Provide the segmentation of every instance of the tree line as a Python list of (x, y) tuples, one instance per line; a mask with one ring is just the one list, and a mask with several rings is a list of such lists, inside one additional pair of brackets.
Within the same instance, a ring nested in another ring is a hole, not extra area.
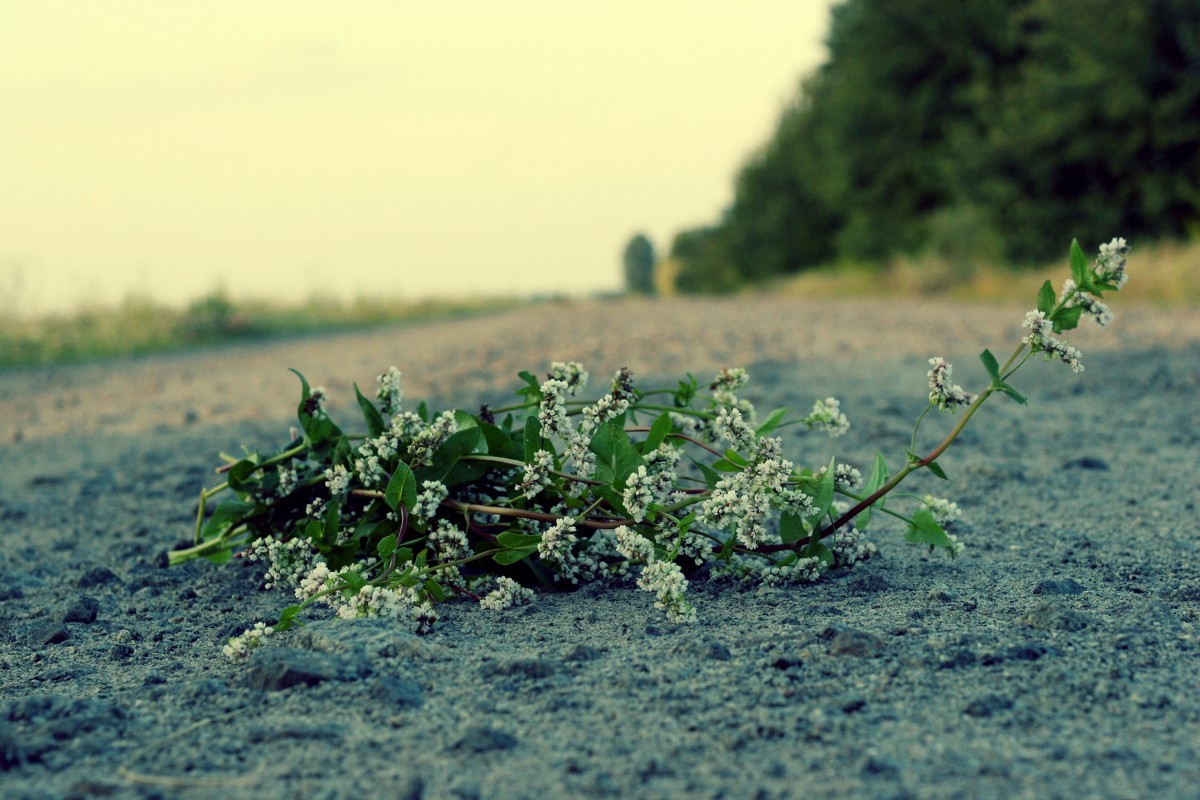
[(715, 223), (676, 235), (669, 256), (681, 265), (676, 284), (683, 291), (719, 291), (837, 261), (879, 261), (894, 255), (934, 251), (949, 258), (1029, 263), (1050, 259), (1072, 236), (1092, 245), (1118, 235), (1134, 239), (1190, 236), (1200, 232), (1200, 0), (847, 0), (833, 9), (826, 64), (802, 81), (769, 140), (747, 161), (736, 178), (732, 202)]

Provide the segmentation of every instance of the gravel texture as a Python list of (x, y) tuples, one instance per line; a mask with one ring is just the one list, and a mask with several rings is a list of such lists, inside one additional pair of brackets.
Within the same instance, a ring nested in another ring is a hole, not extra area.
[(196, 496), (224, 451), (285, 442), (299, 388), (286, 367), (297, 367), (350, 411), (351, 381), (365, 388), (392, 363), (405, 371), (407, 398), (466, 405), (505, 399), (520, 368), (543, 371), (550, 360), (582, 359), (598, 380), (624, 363), (651, 380), (745, 364), (751, 371), (747, 394), (762, 410), (837, 395), (853, 426), (843, 439), (789, 435), (786, 452), (798, 463), (825, 464), (832, 452), (865, 470), (879, 447), (895, 469), (924, 401), (926, 358), (944, 354), (968, 390), (984, 375), (974, 355), (986, 345), (1004, 358), (1019, 336), (1020, 307), (745, 297), (719, 300), (618, 300), (552, 304), (490, 316), (88, 365), (0, 372), (0, 764), (3, 798), (557, 798), (596, 797), (781, 798), (1195, 798), (1200, 784), (1200, 570), (1196, 480), (1200, 433), (1200, 323), (1195, 312), (1123, 308), (1110, 332), (1079, 331), (1086, 372), (1075, 376), (1061, 364), (1032, 362), (1012, 382), (1031, 399), (1028, 409), (995, 397), (941, 461), (954, 483), (916, 475), (906, 490), (950, 495), (966, 512), (956, 531), (968, 548), (956, 561), (904, 543), (896, 526), (871, 527), (880, 553), (864, 565), (785, 591), (695, 581), (689, 591), (701, 617), (693, 627), (668, 625), (647, 594), (628, 586), (539, 595), (533, 605), (494, 614), (460, 602), (444, 604), (436, 631), (421, 638), (369, 621), (320, 620), (271, 641), (243, 665), (232, 665), (219, 651), (226, 638), (277, 613), (288, 598), (259, 589), (261, 573), (246, 562), (166, 567), (166, 550), (190, 537)]

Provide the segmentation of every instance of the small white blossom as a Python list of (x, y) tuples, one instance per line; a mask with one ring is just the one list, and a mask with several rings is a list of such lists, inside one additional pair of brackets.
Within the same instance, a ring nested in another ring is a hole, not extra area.
[(497, 578), (498, 587), (490, 592), (481, 599), (480, 604), (481, 608), (492, 610), (500, 610), (530, 602), (535, 598), (532, 590), (522, 586), (514, 580), (503, 575)]
[(1124, 271), (1126, 264), (1125, 256), (1130, 250), (1125, 238), (1113, 238), (1109, 243), (1100, 245), (1098, 258), (1093, 268), (1094, 275), (1101, 282), (1111, 284), (1119, 290), (1124, 287), (1128, 277)]
[(712, 426), (719, 436), (731, 445), (735, 450), (749, 450), (754, 447), (756, 436), (755, 432), (746, 422), (740, 409), (722, 407), (718, 412)]
[(630, 561), (647, 563), (655, 558), (654, 545), (643, 536), (635, 531), (625, 526), (621, 526), (615, 529), (615, 549), (622, 556)]
[(553, 455), (547, 450), (537, 450), (532, 461), (524, 465), (524, 473), (521, 485), (522, 492), (526, 498), (533, 498), (550, 484), (551, 476), (551, 471), (554, 465)]
[(580, 424), (580, 432), (585, 435), (591, 433), (605, 423), (619, 416), (628, 410), (629, 402), (624, 399), (617, 399), (611, 394), (601, 398), (593, 405), (585, 407), (582, 412), (582, 420)]
[(276, 493), (278, 497), (284, 497), (290, 494), (298, 485), (298, 479), (296, 471), (280, 465), (277, 471), (278, 479), (278, 483)]
[(326, 469), (324, 474), (325, 480), (325, 484), (332, 496), (343, 492), (348, 488), (351, 476), (345, 466), (341, 464), (337, 464), (332, 468)]
[(462, 558), (469, 554), (469, 545), (466, 533), (460, 528), (446, 520), (441, 520), (436, 528), (429, 532), (427, 539), (427, 543), (438, 561), (446, 562)]
[(448, 489), (444, 484), (438, 481), (423, 481), (422, 490), (418, 495), (412, 511), (414, 517), (419, 520), (424, 521), (431, 519), (436, 513), (442, 502), (448, 495)]
[(586, 387), (589, 377), (588, 373), (579, 362), (572, 361), (570, 362), (552, 362), (549, 375), (549, 379), (564, 382), (566, 392), (573, 396)]
[(945, 525), (961, 517), (962, 512), (957, 504), (945, 498), (937, 498), (931, 495), (927, 494), (923, 496), (923, 501), (936, 520), (941, 525)]
[(829, 397), (823, 400), (817, 400), (814, 404), (812, 413), (801, 421), (811, 429), (818, 429), (825, 430), (831, 438), (843, 435), (850, 427), (849, 419), (840, 411), (840, 402), (835, 398)]
[(247, 659), (251, 651), (262, 645), (263, 639), (273, 633), (273, 629), (262, 622), (256, 622), (253, 628), (245, 630), (240, 636), (230, 638), (223, 648), (224, 654), (235, 662), (241, 662)]
[(645, 565), (638, 580), (638, 587), (657, 596), (655, 607), (665, 611), (670, 621), (679, 623), (696, 621), (697, 617), (695, 609), (684, 596), (688, 583), (679, 566), (671, 562), (656, 560)]
[(1030, 333), (1023, 338), (1022, 342), (1030, 345), (1033, 350), (1045, 352), (1047, 360), (1054, 358), (1062, 361), (1070, 367), (1074, 373), (1082, 372), (1084, 368), (1080, 360), (1081, 352), (1070, 344), (1053, 336), (1053, 326), (1044, 313), (1038, 310), (1027, 312), (1023, 327), (1030, 328)]
[(393, 415), (400, 412), (403, 393), (401, 386), (402, 373), (393, 365), (386, 373), (377, 376), (378, 387), (376, 397), (381, 402), (382, 414)]
[(931, 368), (927, 373), (930, 388), (929, 399), (939, 409), (954, 411), (961, 407), (968, 407), (976, 400), (976, 395), (965, 391), (962, 387), (951, 382), (952, 366), (939, 356), (928, 359)]
[(565, 437), (570, 431), (570, 425), (567, 415), (565, 404), (565, 395), (569, 388), (566, 381), (552, 378), (542, 383), (540, 388), (542, 397), (539, 407), (538, 419), (541, 426), (541, 433), (544, 438), (549, 438), (556, 435)]

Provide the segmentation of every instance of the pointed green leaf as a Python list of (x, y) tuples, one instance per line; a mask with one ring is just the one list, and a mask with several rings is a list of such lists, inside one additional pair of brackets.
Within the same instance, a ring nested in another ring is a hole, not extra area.
[(1000, 383), (995, 386), (996, 390), (1001, 392), (1016, 402), (1023, 405), (1028, 405), (1027, 398), (1021, 394), (1007, 383)]
[(401, 505), (410, 510), (416, 505), (416, 482), (412, 471), (405, 462), (399, 461), (385, 490), (385, 501), (392, 510), (397, 511)]
[(1037, 307), (1039, 311), (1046, 315), (1050, 314), (1056, 302), (1056, 295), (1051, 282), (1047, 279), (1043, 284), (1038, 294)]
[(535, 547), (541, 542), (542, 536), (534, 534), (524, 534), (512, 531), (506, 531), (499, 534), (496, 538), (497, 543), (508, 549), (517, 548), (526, 548), (531, 546)]
[(836, 458), (832, 458), (830, 463), (815, 485), (804, 487), (805, 491), (811, 495), (815, 509), (813, 513), (809, 514), (805, 519), (814, 530), (819, 520), (829, 512), (835, 493), (834, 483), (836, 467)]
[[(884, 485), (890, 478), (890, 472), (883, 457), (881, 452), (877, 452), (872, 471), (863, 490), (864, 494), (867, 498)], [(882, 508), (886, 501), (886, 497), (882, 497), (860, 513), (855, 520), (855, 525), (861, 530), (865, 530), (870, 521), (872, 508), (877, 507)]]
[(396, 550), (397, 538), (395, 534), (389, 534), (380, 540), (376, 547), (376, 551), (380, 558), (387, 558), (393, 554)]
[(502, 565), (510, 565), (520, 561), (532, 554), (537, 552), (537, 547), (531, 548), (507, 549), (493, 553), (493, 560)]
[(1075, 329), (1078, 325), (1079, 320), (1083, 311), (1083, 306), (1073, 306), (1073, 307), (1061, 309), (1051, 317), (1053, 332), (1058, 333)]
[(640, 447), (640, 452), (643, 456), (647, 455), (657, 449), (672, 430), (672, 422), (668, 412), (663, 412), (653, 423), (647, 437), (642, 443)]
[(936, 461), (931, 461), (926, 466), (934, 475), (944, 480), (948, 481), (950, 480), (944, 471)]
[(798, 541), (803, 538), (808, 534), (808, 528), (805, 526), (803, 518), (799, 515), (785, 512), (780, 515), (780, 526), (781, 542), (788, 544)]
[(990, 350), (986, 349), (980, 353), (979, 357), (993, 381), (999, 381), (1000, 377), (999, 364), (997, 360)]
[(544, 441), (541, 435), (541, 428), (537, 414), (530, 414), (525, 421), (523, 431), (524, 460), (527, 464), (534, 462), (537, 451), (543, 449), (553, 452), (549, 440)]
[(1072, 239), (1070, 251), (1070, 265), (1072, 277), (1079, 289), (1087, 291), (1091, 286), (1091, 278), (1088, 260), (1077, 239)]
[(954, 545), (928, 508), (922, 507), (914, 513), (904, 536), (909, 542), (928, 544), (930, 548), (941, 547), (954, 552)]
[(765, 420), (756, 428), (756, 434), (760, 437), (766, 436), (773, 432), (785, 418), (789, 410), (786, 406), (772, 410)]
[(617, 490), (623, 489), (627, 476), (645, 463), (624, 428), (622, 419), (618, 418), (607, 422), (601, 426), (593, 436), (588, 448), (597, 455), (596, 479), (605, 482)]
[(358, 404), (363, 414), (369, 437), (378, 437), (386, 429), (380, 413), (372, 402), (361, 393), (357, 384), (354, 384), (354, 390)]

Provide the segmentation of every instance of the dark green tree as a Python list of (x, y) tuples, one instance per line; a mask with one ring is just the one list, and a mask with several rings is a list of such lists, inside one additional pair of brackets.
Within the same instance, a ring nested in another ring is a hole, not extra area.
[(653, 244), (646, 235), (639, 233), (630, 239), (624, 250), (623, 257), (624, 274), (627, 290), (634, 293), (649, 295), (655, 294), (654, 273), (656, 258)]

